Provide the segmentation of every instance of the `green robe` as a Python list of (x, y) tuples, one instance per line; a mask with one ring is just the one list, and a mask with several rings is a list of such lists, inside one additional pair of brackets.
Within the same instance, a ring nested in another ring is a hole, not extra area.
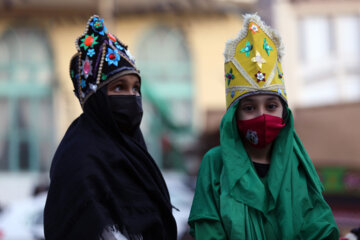
[(332, 213), (322, 195), (322, 185), (311, 161), (294, 130), (292, 113), (288, 108), (288, 116), (285, 120), (286, 124), (273, 144), (270, 168), (265, 178), (259, 178), (247, 154), (237, 130), (235, 115), (237, 104), (233, 105), (227, 112), (223, 118), (220, 128), (220, 146), (211, 149), (203, 158), (199, 172), (195, 194), (189, 220), (191, 234), (198, 240), (220, 239), (259, 240), (281, 240), (302, 239), (306, 240), (339, 239), (339, 232)]

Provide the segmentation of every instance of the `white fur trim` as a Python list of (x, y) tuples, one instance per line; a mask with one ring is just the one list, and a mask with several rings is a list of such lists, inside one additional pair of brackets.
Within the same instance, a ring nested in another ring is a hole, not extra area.
[(254, 14), (246, 14), (242, 17), (244, 17), (243, 27), (236, 38), (228, 40), (226, 43), (224, 54), (225, 58), (225, 63), (228, 62), (232, 61), (235, 55), (236, 46), (237, 46), (239, 42), (247, 36), (249, 30), (248, 27), (249, 23), (252, 22), (256, 23), (269, 37), (274, 43), (276, 47), (278, 54), (278, 60), (281, 61), (281, 59), (284, 54), (284, 47), (280, 36), (276, 30), (266, 25), (256, 13)]

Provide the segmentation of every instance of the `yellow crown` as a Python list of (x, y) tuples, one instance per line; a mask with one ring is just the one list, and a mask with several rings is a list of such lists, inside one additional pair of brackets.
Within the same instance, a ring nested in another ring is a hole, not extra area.
[(265, 25), (258, 15), (254, 14), (245, 14), (243, 28), (236, 38), (227, 42), (224, 54), (225, 58), (225, 75), (226, 97), (226, 105), (227, 109), (234, 103), (247, 96), (255, 94), (274, 94), (280, 96), (287, 104), (287, 99), (284, 82), (283, 74), (280, 62), (283, 52), (283, 46), (279, 34), (273, 29)]

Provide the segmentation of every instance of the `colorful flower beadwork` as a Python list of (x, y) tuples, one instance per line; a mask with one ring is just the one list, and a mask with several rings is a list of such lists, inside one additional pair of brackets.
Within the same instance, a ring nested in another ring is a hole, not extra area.
[(86, 51), (88, 47), (93, 48), (94, 45), (98, 44), (97, 40), (98, 38), (98, 36), (94, 36), (94, 34), (88, 35), (87, 34), (79, 41), (83, 42), (80, 44), (80, 47), (83, 47)]
[(255, 75), (255, 77), (257, 80), (257, 82), (264, 81), (265, 81), (265, 75), (267, 74), (260, 72), (262, 71), (258, 71)]
[(105, 61), (107, 61), (109, 66), (112, 65), (118, 66), (118, 62), (120, 61), (120, 56), (117, 51), (112, 49), (113, 48), (108, 48), (108, 51), (106, 56)]
[(101, 35), (104, 35), (107, 29), (105, 25), (104, 24), (104, 20), (102, 19), (100, 19), (96, 17), (94, 17), (91, 23), (90, 24), (90, 25), (94, 31)]
[(251, 51), (253, 47), (250, 43), (251, 42), (247, 41), (245, 47), (240, 50), (241, 53), (245, 53), (246, 56), (249, 57), (250, 51)]
[(266, 38), (264, 38), (263, 48), (264, 48), (268, 56), (269, 56), (271, 50), (272, 52), (273, 48), (267, 43)]
[(255, 33), (259, 32), (259, 28), (255, 23), (251, 23), (250, 27), (248, 28), (254, 33)]
[(84, 75), (85, 79), (87, 79), (89, 75), (92, 75), (92, 61), (90, 61), (88, 57), (87, 55), (85, 60), (82, 60), (82, 65), (81, 69), (82, 69), (81, 75)]
[(134, 61), (130, 60), (126, 53), (125, 49), (127, 48), (115, 35), (108, 33), (103, 20), (98, 15), (93, 15), (88, 21), (84, 33), (76, 39), (75, 43), (78, 54), (71, 60), (70, 73), (76, 92), (82, 106), (83, 107), (89, 96), (93, 94), (108, 81), (110, 77), (124, 70), (132, 71), (135, 75), (139, 73), (136, 67)]
[(225, 77), (226, 77), (228, 81), (228, 86), (230, 84), (231, 80), (235, 78), (235, 77), (232, 72), (233, 72), (232, 67), (228, 73), (226, 73)]
[(91, 57), (95, 55), (95, 49), (90, 49), (87, 51), (87, 55)]

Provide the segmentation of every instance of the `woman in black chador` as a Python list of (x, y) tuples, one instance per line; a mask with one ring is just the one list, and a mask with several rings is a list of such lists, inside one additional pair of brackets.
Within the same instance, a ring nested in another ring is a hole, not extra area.
[(46, 203), (44, 215), (45, 239), (50, 240), (60, 239), (82, 240), (145, 239), (167, 240), (176, 239), (177, 234), (176, 225), (172, 212), (172, 207), (167, 187), (159, 169), (147, 150), (142, 134), (139, 127), (142, 117), (141, 93), (140, 88), (141, 82), (139, 72), (135, 66), (134, 60), (125, 45), (120, 42), (114, 35), (108, 33), (103, 21), (97, 16), (93, 16), (89, 20), (84, 33), (76, 41), (77, 52), (71, 60), (70, 73), (75, 88), (74, 92), (80, 101), (83, 112), (69, 127), (55, 154), (50, 171), (51, 184)]

